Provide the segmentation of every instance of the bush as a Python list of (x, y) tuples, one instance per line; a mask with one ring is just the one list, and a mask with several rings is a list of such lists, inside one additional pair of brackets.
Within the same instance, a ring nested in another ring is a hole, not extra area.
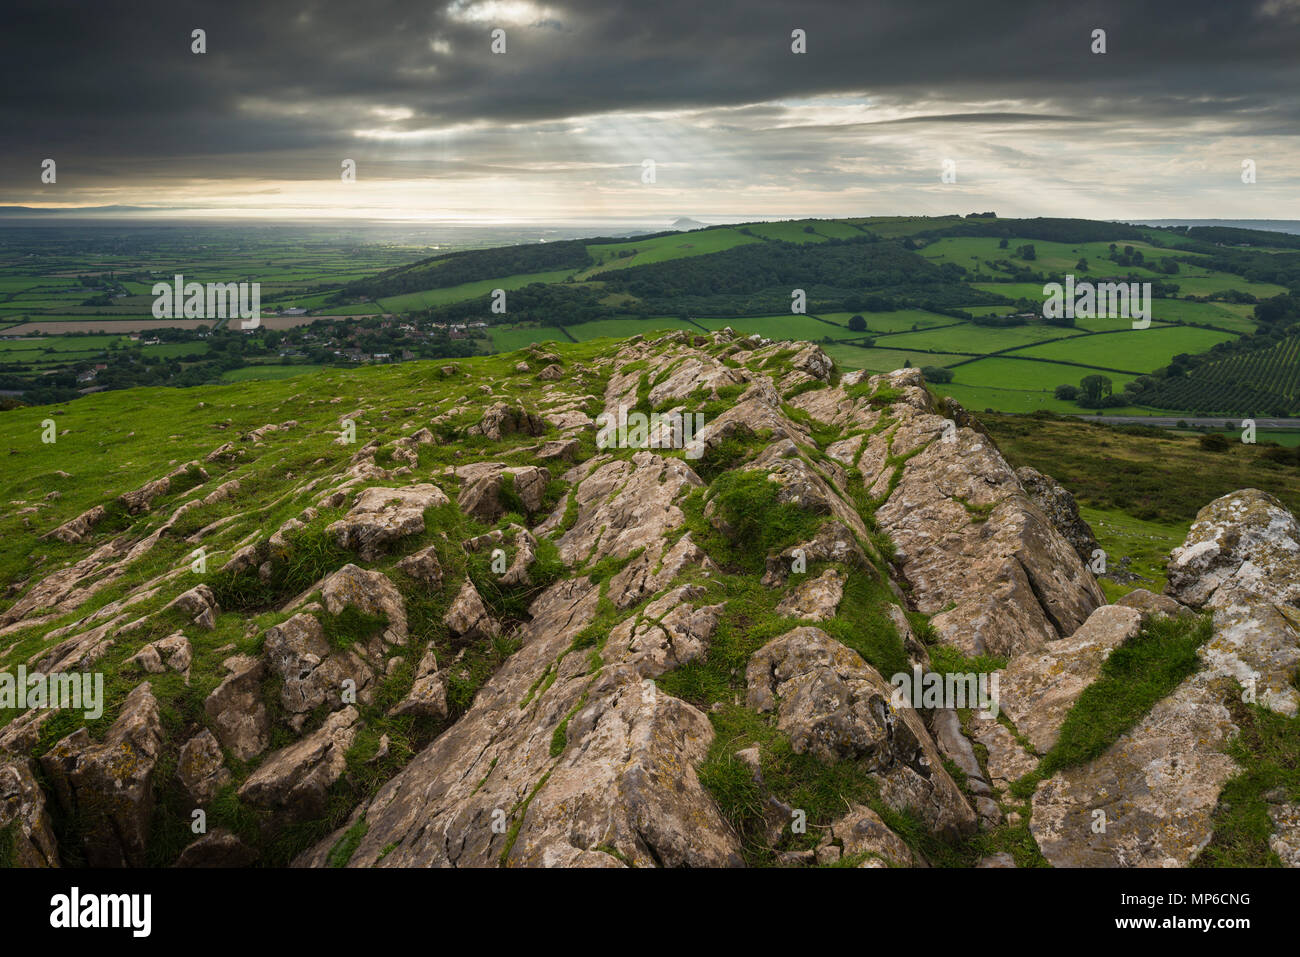
[(1200, 437), (1200, 445), (1203, 450), (1215, 452), (1220, 452), (1227, 451), (1229, 447), (1229, 443), (1227, 439), (1224, 435), (1217, 433), (1212, 433)]

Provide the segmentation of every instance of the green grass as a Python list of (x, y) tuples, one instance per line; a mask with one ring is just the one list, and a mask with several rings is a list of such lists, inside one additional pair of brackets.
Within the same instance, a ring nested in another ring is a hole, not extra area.
[(762, 240), (742, 234), (735, 229), (727, 227), (716, 228), (628, 242), (588, 245), (587, 252), (598, 264), (576, 275), (579, 280), (610, 270), (714, 253)]
[(1095, 335), (1032, 346), (1017, 350), (1013, 355), (1062, 360), (1104, 367), (1149, 372), (1168, 364), (1174, 355), (1181, 353), (1193, 354), (1207, 351), (1215, 344), (1235, 338), (1232, 334), (1187, 327), (1154, 327), (1146, 329), (1131, 329), (1110, 334)]
[(1300, 717), (1289, 717), (1256, 705), (1246, 705), (1237, 694), (1227, 701), (1240, 732), (1228, 743), (1227, 751), (1243, 769), (1225, 784), (1214, 814), (1212, 839), (1192, 864), (1196, 867), (1278, 867), (1282, 863), (1268, 845), (1268, 839), (1275, 829), (1268, 812), (1270, 802), (1300, 802)]
[(1172, 692), (1182, 680), (1196, 672), (1200, 663), (1196, 650), (1213, 635), (1212, 618), (1207, 614), (1194, 619), (1159, 618), (1148, 621), (1137, 636), (1112, 651), (1103, 665), (1099, 677), (1079, 697), (1062, 723), (1057, 742), (1034, 771), (1012, 784), (1012, 793), (1021, 799), (1030, 797), (1039, 782), (1066, 768), (1078, 766), (1098, 757), (1146, 714), (1154, 704)]

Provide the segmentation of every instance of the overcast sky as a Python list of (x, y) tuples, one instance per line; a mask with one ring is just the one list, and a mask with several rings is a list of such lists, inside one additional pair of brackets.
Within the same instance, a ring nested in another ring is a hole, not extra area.
[[(1030, 3), (989, 0), (910, 0), (890, 3), (756, 0), (498, 0), (307, 2), (136, 3), (5, 0), (6, 26), (0, 34), (0, 205), (87, 206), (119, 204), (231, 214), (495, 221), (573, 222), (605, 217), (671, 220), (965, 212), (1105, 218), (1300, 218), (1300, 0)], [(41, 161), (57, 162), (57, 183), (41, 184)], [(190, 52), (195, 28), (206, 30), (207, 53)], [(795, 28), (806, 31), (807, 53), (790, 51)], [(343, 159), (356, 162), (357, 182), (340, 181)], [(1091, 53), (1095, 29), (1106, 30), (1106, 54)], [(505, 30), (505, 53), (492, 53), (491, 31)], [(1241, 182), (1245, 159), (1256, 164), (1257, 183)], [(940, 182), (945, 159), (955, 163), (956, 183)], [(655, 161), (656, 183), (641, 182), (646, 159)]]

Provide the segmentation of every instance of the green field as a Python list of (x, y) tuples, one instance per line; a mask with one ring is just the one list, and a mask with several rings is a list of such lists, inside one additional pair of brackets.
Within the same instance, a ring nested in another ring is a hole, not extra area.
[[(843, 313), (817, 313), (819, 317), (847, 328), (850, 318), (856, 314), (862, 315), (867, 324), (867, 333), (846, 333), (850, 335), (874, 335), (880, 333), (906, 332), (914, 329), (925, 329), (937, 326), (951, 325), (964, 321), (957, 318), (917, 309), (880, 312)], [(989, 307), (1002, 311), (1006, 307)]]
[(734, 229), (722, 227), (633, 242), (588, 245), (587, 251), (597, 265), (576, 274), (576, 279), (584, 279), (604, 271), (713, 253), (750, 243), (761, 242), (759, 238), (747, 236)]
[[(1093, 367), (1111, 372), (1116, 388), (1138, 373), (1158, 372), (1179, 355), (1202, 356), (1214, 345), (1256, 332), (1254, 303), (1191, 302), (1182, 297), (1234, 290), (1270, 297), (1286, 288), (1204, 268), (1205, 262), (1236, 269), (1241, 257), (1255, 257), (1242, 272), (1291, 282), (1287, 259), (1263, 263), (1258, 252), (1232, 252), (1178, 233), (1147, 229), (1151, 241), (1115, 240), (1144, 254), (1143, 266), (1120, 265), (1109, 259), (1111, 241), (1057, 242), (996, 234), (1018, 229), (988, 218), (887, 216), (835, 220), (799, 219), (720, 226), (609, 242), (580, 239), (539, 258), (536, 235), (494, 245), (481, 261), (445, 257), (446, 248), (473, 258), (479, 250), (423, 243), (416, 232), (391, 244), (361, 242), (329, 229), (286, 232), (198, 227), (89, 241), (79, 232), (34, 254), (17, 244), (0, 245), (0, 330), (22, 320), (70, 326), (68, 333), (23, 343), (0, 340), (0, 362), (12, 365), (3, 389), (49, 395), (39, 376), (102, 357), (116, 327), (125, 332), (151, 324), (152, 283), (182, 273), (188, 281), (260, 281), (266, 313), (294, 304), (326, 317), (397, 316), (408, 333), (423, 322), (510, 319), (489, 314), (491, 291), (546, 283), (519, 325), (508, 320), (469, 344), (469, 351), (509, 351), (534, 343), (628, 336), (668, 329), (717, 330), (820, 343), (845, 368), (892, 369), (906, 364), (955, 366), (954, 394), (980, 408), (1082, 410), (1049, 395), (1058, 383), (1075, 383)], [(1180, 286), (1179, 297), (1154, 300), (1152, 328), (1132, 331), (1126, 319), (1077, 319), (1074, 326), (980, 326), (931, 308), (997, 316), (1010, 307), (969, 302), (979, 292), (1041, 302), (1042, 282), (982, 281), (1028, 273), (1102, 280), (1124, 274)], [(1273, 409), (1286, 402), (1300, 373), (1300, 357), (1282, 354), (1220, 366), (1194, 361), (1200, 371), (1180, 382), (1162, 379), (1137, 397), (1145, 409), (1191, 413), (1216, 396), (1235, 407)], [(382, 353), (393, 322), (361, 322), (363, 337), (326, 328), (327, 345), (308, 330), (286, 330), (292, 356), (320, 364), (352, 344)], [(217, 361), (153, 364), (147, 381), (212, 381), (228, 363)], [(782, 314), (779, 301), (793, 263), (809, 267), (810, 315)], [(1129, 226), (1024, 220), (1018, 228), (1043, 235), (1125, 235)], [(216, 331), (216, 352), (201, 340), (141, 347), (144, 357), (175, 359), (225, 351), (227, 330)], [(431, 346), (412, 340), (415, 355), (461, 354), (462, 346)], [(881, 264), (880, 271), (857, 270), (854, 242)], [(275, 360), (277, 339), (248, 356)], [(1245, 380), (1258, 374), (1275, 383), (1262, 393)], [(768, 313), (740, 318), (700, 314), (729, 310)], [(131, 381), (132, 372), (110, 364), (115, 382)], [(864, 316), (866, 332), (847, 329), (854, 314)], [(439, 275), (456, 285), (420, 290)], [(1031, 261), (1019, 257), (1027, 243), (1036, 251)], [(1176, 255), (1178, 273), (1161, 270)], [(456, 277), (438, 271), (455, 262)]]
[(841, 343), (823, 345), (823, 349), (843, 370), (867, 369), (878, 372), (886, 372), (905, 367), (909, 363), (914, 367), (939, 366), (958, 361), (963, 357), (954, 355), (917, 353), (883, 348), (867, 348)]
[[(1068, 365), (1058, 362), (1025, 360), (1006, 357), (989, 357), (975, 360), (952, 368), (954, 379), (950, 386), (986, 386), (995, 383), (997, 388), (1051, 394), (1059, 384), (1077, 384), (1080, 379), (1097, 371), (1097, 369)], [(1102, 374), (1111, 379), (1117, 392), (1124, 383), (1137, 376), (1103, 371)], [(1062, 404), (1060, 411), (1084, 412), (1072, 402)]]
[(876, 337), (877, 345), (893, 349), (905, 349), (912, 348), (959, 353), (986, 354), (1052, 340), (1086, 334), (1081, 330), (1037, 324), (1002, 328), (978, 326), (972, 323), (963, 323), (955, 326)]
[(1148, 372), (1165, 365), (1177, 353), (1197, 353), (1205, 351), (1216, 344), (1234, 338), (1230, 334), (1188, 327), (1151, 327), (1153, 328), (1092, 335), (1027, 347), (1016, 351), (1015, 355), (1059, 360), (1115, 369), (1125, 369), (1137, 372)]
[[(379, 304), (384, 312), (398, 312), (421, 309), (479, 298), (483, 298), (485, 315), (489, 311), (490, 305), (489, 299), (494, 289), (512, 290), (534, 283), (545, 283), (560, 282), (571, 274), (566, 270), (508, 276), (380, 299)], [(507, 296), (507, 315), (509, 301)]]

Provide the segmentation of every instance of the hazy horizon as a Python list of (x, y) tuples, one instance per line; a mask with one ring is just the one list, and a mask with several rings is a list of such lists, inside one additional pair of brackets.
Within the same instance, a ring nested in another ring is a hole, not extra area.
[[(130, 19), (109, 5), (82, 8), (69, 18), (56, 5), (16, 2), (1, 46), (0, 71), (8, 94), (1, 106), (0, 203), (53, 209), (111, 205), (149, 207), (159, 216), (485, 223), (666, 221), (685, 216), (711, 221), (995, 211), (1004, 216), (1050, 216), (1135, 221), (1153, 218), (1300, 219), (1300, 172), (1295, 168), (1300, 0), (1126, 4), (1034, 9), (1015, 3), (898, 5), (807, 2), (608, 4), (579, 0), (453, 0), (424, 4), (392, 1), (367, 4), (317, 3), (292, 11), (239, 1), (214, 10), (183, 2)], [(56, 161), (55, 182), (41, 182), (46, 159)], [(355, 183), (340, 178), (344, 160), (355, 162)], [(1245, 161), (1254, 163), (1256, 182), (1241, 181)], [(204, 53), (194, 53), (194, 30), (203, 30)], [(1094, 52), (1097, 30), (1105, 30), (1105, 53)], [(654, 182), (643, 182), (646, 161), (654, 161)], [(956, 181), (940, 181), (946, 162)]]

